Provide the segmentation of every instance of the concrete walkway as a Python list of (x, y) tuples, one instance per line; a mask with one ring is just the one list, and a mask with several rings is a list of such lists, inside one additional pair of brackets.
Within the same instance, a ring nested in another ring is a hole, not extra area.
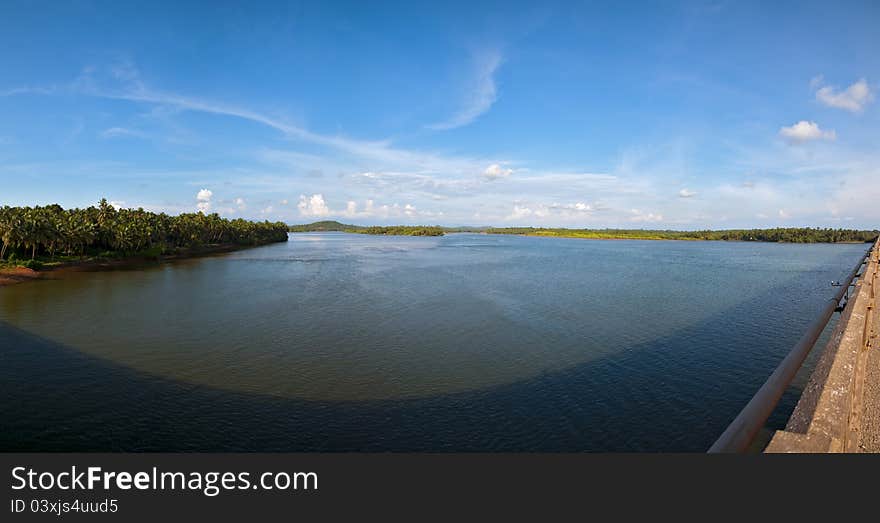
[(878, 276), (880, 245), (879, 239), (875, 244), (868, 263), (852, 292), (847, 305), (824, 350), (785, 429), (776, 433), (764, 452), (880, 452), (880, 313), (876, 310), (880, 301), (880, 280)]

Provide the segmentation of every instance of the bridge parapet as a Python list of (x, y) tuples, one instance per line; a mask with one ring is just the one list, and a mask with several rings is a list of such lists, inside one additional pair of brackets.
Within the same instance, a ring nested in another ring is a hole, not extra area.
[(844, 309), (785, 429), (775, 433), (765, 452), (771, 453), (786, 452), (880, 452), (880, 337), (880, 314), (877, 310), (879, 289), (878, 270), (880, 263), (880, 239), (878, 239)]

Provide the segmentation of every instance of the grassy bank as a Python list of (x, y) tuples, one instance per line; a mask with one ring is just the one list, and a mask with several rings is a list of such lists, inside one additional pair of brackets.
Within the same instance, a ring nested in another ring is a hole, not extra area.
[(487, 228), (485, 232), (491, 234), (507, 234), (556, 237), (596, 239), (680, 240), (693, 241), (709, 240), (720, 241), (747, 241), (801, 243), (856, 243), (871, 242), (876, 239), (880, 231), (853, 230), (849, 229), (791, 228), (714, 230), (689, 231), (626, 229), (575, 229), (553, 228)]

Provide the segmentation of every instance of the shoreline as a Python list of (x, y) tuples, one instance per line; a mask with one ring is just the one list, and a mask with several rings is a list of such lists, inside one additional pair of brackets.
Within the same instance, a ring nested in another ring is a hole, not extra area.
[(0, 268), (0, 288), (17, 284), (43, 279), (51, 279), (51, 274), (75, 271), (98, 271), (145, 265), (159, 264), (173, 261), (203, 257), (270, 245), (271, 243), (256, 245), (222, 244), (203, 247), (196, 250), (180, 252), (156, 257), (135, 256), (120, 258), (92, 258), (63, 262), (46, 267), (38, 271), (19, 266)]
[(0, 288), (38, 279), (42, 277), (40, 273), (24, 267), (11, 267), (9, 268), (0, 268)]
[[(829, 242), (798, 242), (776, 241), (752, 240), (730, 239), (679, 238), (637, 237), (597, 237), (569, 235), (531, 234), (521, 233), (517, 234), (509, 233), (478, 233), (480, 234), (502, 236), (536, 237), (549, 238), (577, 239), (584, 240), (602, 240), (619, 241), (623, 240), (642, 241), (663, 241), (686, 242), (715, 242), (738, 243), (767, 243), (793, 245), (847, 245), (870, 244), (874, 241), (851, 241)], [(450, 234), (460, 234), (458, 233), (447, 233)]]
[[(502, 236), (531, 237), (594, 240), (624, 241), (628, 240), (635, 241), (666, 241), (689, 242), (718, 242), (741, 243), (769, 243), (795, 245), (814, 245), (818, 244), (831, 245), (845, 245), (870, 244), (875, 240), (863, 241), (850, 241), (828, 242), (821, 241), (811, 242), (799, 242), (729, 239), (712, 239), (683, 237), (679, 238), (644, 237), (606, 236), (565, 235), (561, 234), (519, 233), (497, 233), (482, 231), (448, 231), (441, 235), (424, 237), (434, 237), (458, 234), (474, 234), (490, 236)], [(418, 235), (396, 234), (376, 234), (358, 231), (329, 230), (325, 231), (316, 230), (314, 231), (301, 231), (293, 232), (289, 234), (323, 234), (330, 233), (355, 234), (375, 236), (418, 237)]]

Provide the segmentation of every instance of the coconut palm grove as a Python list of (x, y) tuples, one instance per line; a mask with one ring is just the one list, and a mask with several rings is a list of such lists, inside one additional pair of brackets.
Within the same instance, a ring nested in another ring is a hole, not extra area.
[(175, 216), (138, 209), (117, 209), (102, 198), (98, 205), (85, 208), (65, 209), (58, 205), (27, 207), (1, 207), (0, 213), (0, 261), (12, 262), (21, 261), (25, 267), (40, 268), (44, 261), (57, 261), (71, 258), (140, 256), (149, 257), (178, 253), (182, 250), (196, 250), (210, 245), (251, 246), (287, 240), (287, 224), (280, 222), (257, 222), (240, 219), (224, 219), (217, 214), (186, 213)]

